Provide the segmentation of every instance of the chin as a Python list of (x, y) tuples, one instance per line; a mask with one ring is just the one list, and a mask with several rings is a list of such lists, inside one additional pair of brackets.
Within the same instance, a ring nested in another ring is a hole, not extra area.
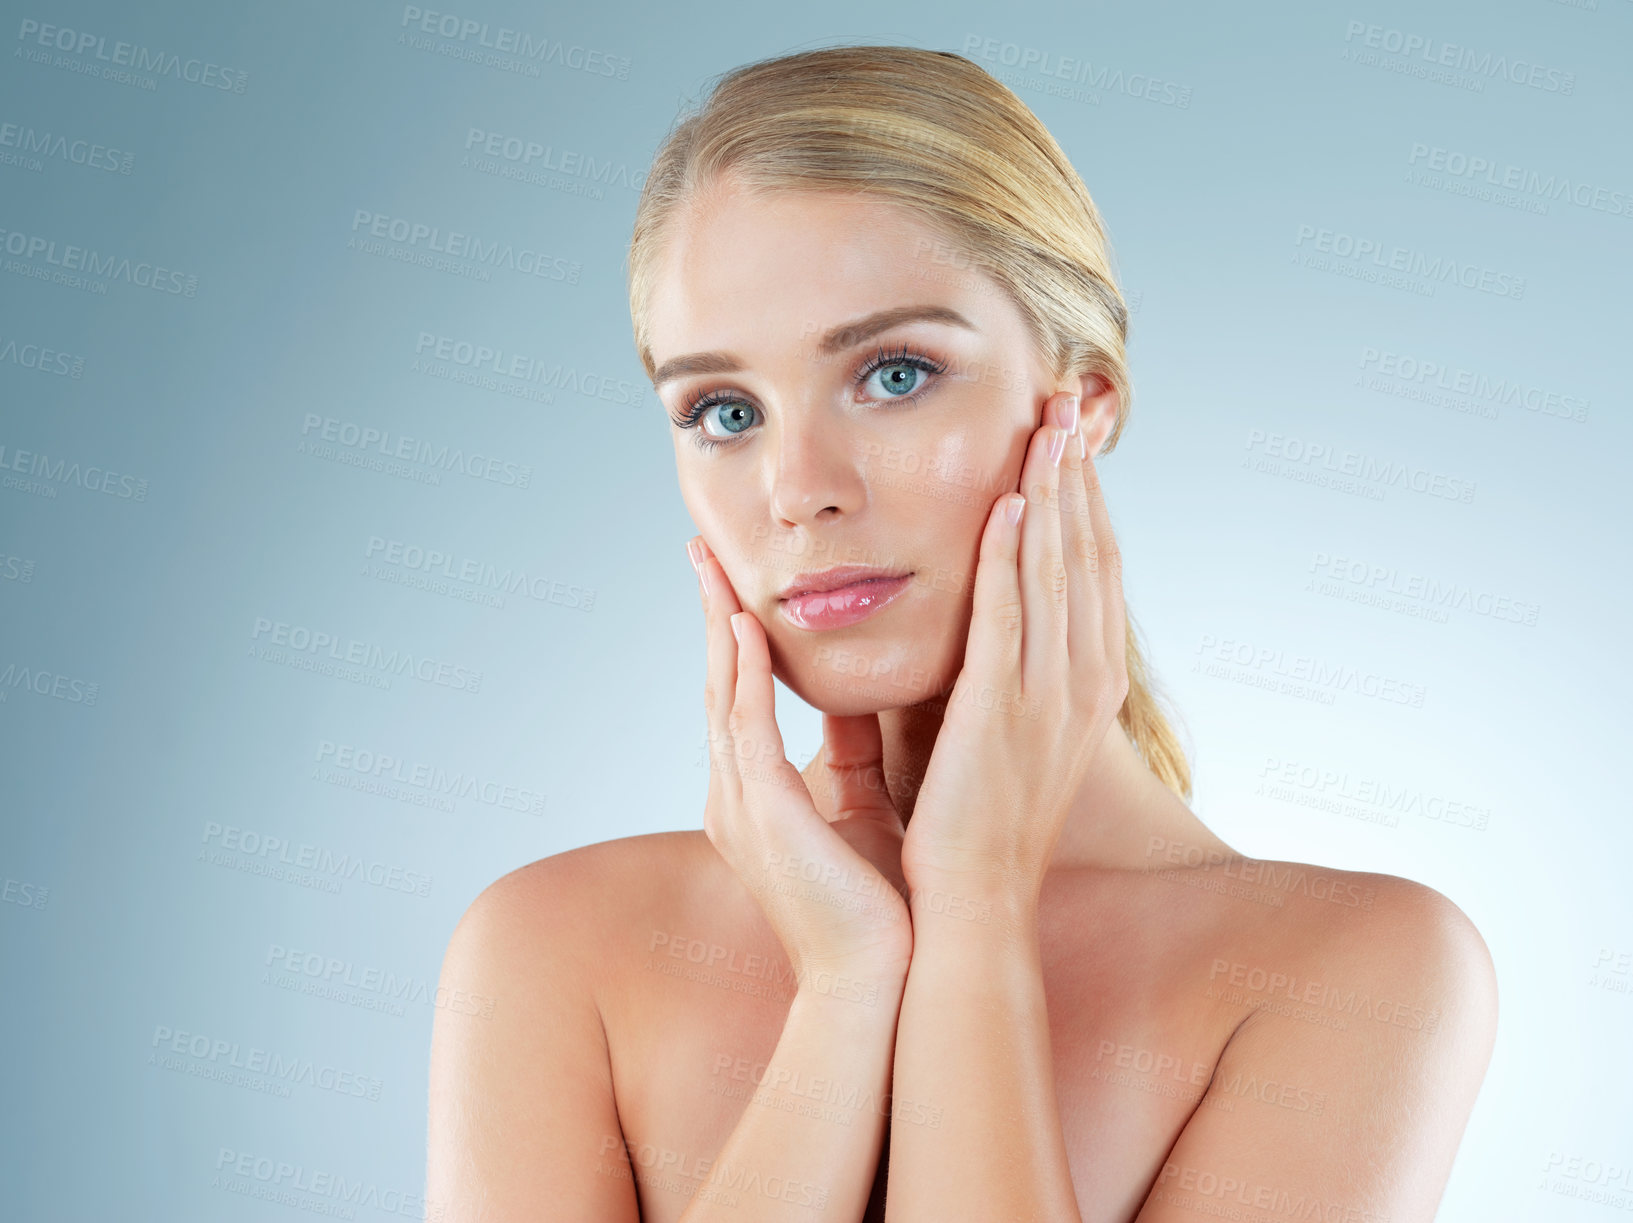
[(852, 716), (911, 706), (948, 695), (956, 681), (962, 662), (962, 641), (952, 642), (948, 633), (925, 626), (882, 632), (843, 631), (809, 634), (789, 629), (770, 638), (774, 673), (794, 693), (815, 709), (835, 716)]

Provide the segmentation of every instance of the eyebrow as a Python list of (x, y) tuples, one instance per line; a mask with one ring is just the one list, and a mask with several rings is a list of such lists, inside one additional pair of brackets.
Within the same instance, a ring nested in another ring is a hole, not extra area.
[[(823, 356), (831, 356), (864, 342), (889, 329), (911, 322), (927, 321), (979, 331), (977, 327), (958, 312), (948, 307), (935, 305), (920, 305), (889, 308), (838, 326), (825, 333), (817, 343), (817, 352)], [(658, 368), (653, 378), (654, 388), (679, 377), (695, 374), (716, 374), (740, 372), (744, 367), (740, 360), (725, 352), (703, 352), (671, 358)]]

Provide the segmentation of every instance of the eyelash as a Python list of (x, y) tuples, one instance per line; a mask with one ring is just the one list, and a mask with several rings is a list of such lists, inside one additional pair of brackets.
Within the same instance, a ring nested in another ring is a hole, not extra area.
[[(747, 401), (741, 396), (726, 389), (704, 392), (700, 391), (689, 395), (683, 408), (671, 415), (672, 422), (681, 429), (695, 430), (694, 443), (706, 449), (734, 443), (725, 439), (712, 437), (696, 426), (703, 415), (713, 407)], [(905, 365), (933, 375), (946, 373), (947, 364), (903, 344), (893, 351), (887, 351), (882, 345), (856, 374), (854, 381), (860, 385), (880, 369), (897, 365)], [(908, 394), (875, 401), (897, 404), (915, 401), (927, 391), (927, 387), (916, 389)]]

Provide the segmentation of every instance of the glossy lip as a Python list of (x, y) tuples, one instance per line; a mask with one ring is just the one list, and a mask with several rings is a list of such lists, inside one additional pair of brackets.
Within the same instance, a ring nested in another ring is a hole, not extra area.
[(909, 588), (913, 574), (890, 574), (874, 569), (850, 566), (829, 570), (809, 578), (800, 578), (788, 588), (796, 592), (780, 599), (778, 608), (784, 619), (796, 627), (810, 631), (823, 631), (846, 627), (865, 619), (889, 604)]
[(911, 576), (911, 572), (898, 572), (865, 565), (846, 565), (832, 567), (824, 570), (798, 573), (779, 595), (779, 599), (785, 601), (797, 595), (812, 593), (828, 592), (865, 581), (881, 579), (892, 579)]

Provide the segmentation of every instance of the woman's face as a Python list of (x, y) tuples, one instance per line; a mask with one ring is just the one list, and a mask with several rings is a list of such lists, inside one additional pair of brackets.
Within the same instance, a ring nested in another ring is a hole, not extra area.
[[(649, 322), (657, 392), (674, 422), (702, 409), (689, 428), (671, 424), (681, 492), (692, 518), (724, 569), (742, 606), (764, 626), (777, 676), (813, 708), (850, 715), (908, 705), (948, 693), (963, 663), (980, 535), (995, 498), (1016, 488), (1026, 446), (1050, 394), (1083, 385), (1053, 380), (1011, 299), (912, 214), (888, 203), (837, 194), (787, 193), (756, 200), (728, 186), (709, 194), (672, 228), (656, 281)], [(835, 586), (851, 575), (826, 571), (853, 566), (876, 578), (833, 593), (788, 597), (803, 588)]]

